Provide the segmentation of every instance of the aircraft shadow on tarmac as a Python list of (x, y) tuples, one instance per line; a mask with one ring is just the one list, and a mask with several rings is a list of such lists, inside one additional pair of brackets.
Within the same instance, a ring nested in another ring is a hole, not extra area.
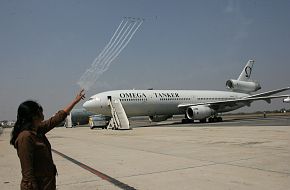
[(273, 126), (277, 125), (282, 126), (282, 125), (286, 126), (290, 126), (290, 118), (286, 116), (287, 117), (266, 117), (266, 118), (258, 116), (259, 117), (255, 117), (235, 118), (229, 118), (225, 119), (221, 122), (203, 123), (198, 122), (188, 123), (183, 123), (180, 121), (171, 121), (173, 122), (167, 121), (157, 123), (141, 122), (132, 122), (132, 128), (153, 127), (210, 127), (233, 126), (231, 127), (240, 126), (260, 126), (262, 125)]

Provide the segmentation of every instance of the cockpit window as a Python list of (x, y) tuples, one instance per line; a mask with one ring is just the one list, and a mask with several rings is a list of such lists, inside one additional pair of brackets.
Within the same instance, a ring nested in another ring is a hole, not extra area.
[(95, 98), (89, 98), (89, 100), (93, 100)]

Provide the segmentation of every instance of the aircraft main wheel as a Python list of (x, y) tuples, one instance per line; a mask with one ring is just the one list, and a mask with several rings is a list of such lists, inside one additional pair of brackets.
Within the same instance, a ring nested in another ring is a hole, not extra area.
[(216, 117), (214, 117), (213, 120), (213, 122), (218, 122), (218, 118)]
[(201, 119), (200, 122), (201, 123), (206, 123), (206, 117), (205, 119)]
[(218, 122), (222, 122), (223, 121), (222, 117), (218, 117), (217, 120), (218, 118)]
[(182, 119), (181, 123), (182, 121), (182, 124), (184, 124), (186, 123), (186, 119)]
[(193, 120), (192, 120), (185, 118), (186, 119), (182, 119), (182, 124), (193, 123)]

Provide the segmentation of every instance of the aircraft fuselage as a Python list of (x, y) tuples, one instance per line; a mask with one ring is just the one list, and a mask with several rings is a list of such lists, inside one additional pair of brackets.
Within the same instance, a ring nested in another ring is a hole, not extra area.
[[(111, 115), (111, 111), (108, 102), (108, 98), (120, 100), (125, 111), (128, 117), (137, 116), (169, 115), (175, 115), (184, 114), (186, 110), (178, 108), (178, 105), (183, 104), (193, 104), (210, 102), (230, 100), (234, 100), (248, 96), (248, 94), (242, 93), (233, 92), (225, 91), (217, 91), (195, 90), (116, 90), (114, 91), (109, 91), (100, 93), (93, 96), (83, 105), (87, 110), (98, 114)], [(240, 103), (238, 105), (225, 107), (215, 111), (220, 112), (228, 112), (242, 107), (247, 104)]]

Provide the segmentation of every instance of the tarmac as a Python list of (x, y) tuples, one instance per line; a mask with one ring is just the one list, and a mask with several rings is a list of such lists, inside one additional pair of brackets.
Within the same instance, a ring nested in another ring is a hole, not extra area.
[[(96, 189), (101, 190), (128, 189), (153, 190), (190, 190), (194, 189), (203, 190), (223, 190), (227, 189), (244, 190), (250, 189), (281, 190), (290, 189), (290, 116), (276, 116), (264, 118), (260, 117), (246, 118), (226, 118), (225, 122), (205, 124), (196, 123), (190, 124), (179, 124), (179, 118), (175, 118), (156, 124), (143, 119), (139, 119), (131, 121), (132, 130), (119, 131), (95, 129), (91, 130), (87, 127), (65, 128), (61, 127), (53, 129), (47, 136), (54, 150), (53, 155), (54, 161), (58, 169), (57, 184), (57, 189), (62, 190)], [(21, 170), (18, 157), (14, 148), (9, 143), (11, 129), (5, 128), (0, 136), (0, 187), (5, 190), (19, 189), (21, 178)]]

